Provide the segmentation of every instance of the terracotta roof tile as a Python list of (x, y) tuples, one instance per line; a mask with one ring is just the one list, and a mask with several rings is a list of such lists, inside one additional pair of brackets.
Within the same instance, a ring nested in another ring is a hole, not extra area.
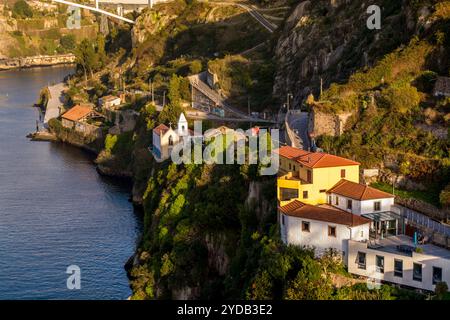
[(83, 105), (76, 105), (62, 115), (62, 118), (73, 121), (77, 121), (83, 118), (93, 112), (93, 108), (89, 106)]
[(165, 134), (169, 129), (166, 125), (162, 124), (158, 125), (155, 129), (154, 127), (153, 132), (157, 134), (158, 135)]
[(294, 201), (286, 205), (279, 208), (282, 213), (290, 216), (307, 219), (326, 222), (338, 224), (343, 225), (352, 226), (352, 227), (370, 223), (370, 220), (361, 216), (352, 214), (335, 208), (329, 208), (305, 204), (295, 199)]
[(358, 200), (368, 200), (389, 198), (393, 198), (394, 195), (379, 190), (366, 185), (361, 184), (342, 179), (337, 184), (327, 191), (329, 193), (333, 193), (353, 199)]
[(291, 159), (305, 166), (312, 168), (317, 168), (334, 167), (343, 166), (360, 165), (360, 163), (352, 160), (348, 159), (325, 153), (314, 152), (310, 152), (296, 148), (288, 146), (284, 146), (277, 150), (280, 156)]

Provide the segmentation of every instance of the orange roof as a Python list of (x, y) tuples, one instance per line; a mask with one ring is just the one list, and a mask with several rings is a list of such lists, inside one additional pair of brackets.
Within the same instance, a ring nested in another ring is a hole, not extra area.
[(286, 205), (279, 208), (282, 213), (290, 216), (307, 219), (332, 223), (343, 225), (352, 226), (352, 227), (370, 223), (370, 220), (361, 216), (350, 213), (339, 209), (322, 207), (305, 204), (295, 199), (294, 201)]
[(279, 148), (277, 152), (283, 157), (293, 160), (303, 165), (311, 168), (315, 168), (336, 167), (345, 166), (360, 165), (360, 163), (352, 160), (348, 159), (325, 153), (315, 152), (311, 152), (288, 146), (284, 146)]
[(166, 125), (162, 124), (158, 125), (155, 129), (154, 127), (153, 132), (157, 134), (158, 135), (165, 134), (169, 129)]
[(394, 195), (379, 190), (366, 185), (361, 184), (342, 179), (337, 184), (327, 191), (329, 193), (333, 193), (338, 194), (342, 196), (357, 200), (367, 200), (389, 198), (393, 198)]
[(93, 112), (93, 108), (91, 106), (83, 105), (76, 105), (62, 115), (62, 118), (73, 121), (77, 121), (87, 116), (92, 112)]

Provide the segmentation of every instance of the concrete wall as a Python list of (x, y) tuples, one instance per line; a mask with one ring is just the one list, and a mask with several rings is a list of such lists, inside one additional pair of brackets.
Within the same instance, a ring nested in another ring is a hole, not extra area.
[[(434, 291), (435, 287), (432, 282), (432, 272), (433, 266), (442, 268), (442, 280), (450, 285), (450, 259), (446, 259), (430, 255), (421, 254), (413, 252), (412, 257), (393, 253), (384, 252), (380, 250), (370, 249), (367, 248), (367, 243), (353, 241), (349, 241), (348, 270), (350, 273), (371, 278), (390, 282), (398, 284), (417, 288), (425, 290)], [(422, 282), (413, 280), (413, 263), (418, 263), (422, 264)], [(403, 277), (398, 277), (394, 276), (394, 259), (398, 259), (403, 261)], [(356, 261), (358, 252), (366, 252), (366, 270), (359, 269)], [(375, 264), (376, 255), (384, 256), (384, 273), (380, 273), (376, 271)]]

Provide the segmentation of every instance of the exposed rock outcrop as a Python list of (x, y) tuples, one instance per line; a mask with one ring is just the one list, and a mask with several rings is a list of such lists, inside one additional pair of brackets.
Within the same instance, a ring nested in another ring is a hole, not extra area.
[[(382, 12), (382, 30), (369, 30), (366, 26), (366, 21), (369, 16), (366, 10), (373, 3), (367, 0), (332, 0), (328, 1), (302, 1), (293, 11), (287, 20), (282, 34), (278, 41), (275, 52), (278, 65), (273, 93), (283, 100), (288, 92), (294, 93), (294, 105), (298, 105), (310, 92), (319, 93), (320, 79), (323, 79), (324, 87), (333, 82), (338, 82), (346, 80), (352, 72), (365, 66), (370, 66), (382, 56), (403, 43), (407, 42), (417, 29), (418, 24), (415, 11), (409, 7), (408, 2), (400, 1), (384, 6)], [(426, 15), (428, 11), (424, 10), (422, 19), (426, 24)], [(397, 37), (391, 37), (394, 32)]]
[(10, 58), (0, 59), (0, 70), (6, 70), (22, 68), (49, 66), (65, 64), (73, 64), (75, 61), (75, 54), (64, 54), (62, 55), (52, 55), (54, 56), (44, 55), (34, 56), (19, 58)]

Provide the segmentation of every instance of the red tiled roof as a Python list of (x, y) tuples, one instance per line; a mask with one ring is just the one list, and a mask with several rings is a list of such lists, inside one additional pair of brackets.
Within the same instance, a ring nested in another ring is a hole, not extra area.
[(165, 134), (169, 129), (166, 125), (162, 124), (158, 125), (155, 129), (154, 127), (153, 132), (157, 134), (158, 135)]
[(90, 114), (93, 110), (93, 108), (89, 106), (83, 105), (76, 105), (62, 115), (62, 118), (73, 121), (77, 121), (85, 117)]
[(284, 146), (278, 149), (278, 153), (283, 157), (293, 160), (305, 166), (312, 168), (338, 167), (343, 166), (360, 165), (360, 163), (348, 159), (325, 153), (314, 152), (310, 152), (296, 148), (288, 146)]
[(352, 227), (370, 223), (370, 220), (361, 216), (350, 213), (339, 209), (333, 208), (334, 209), (305, 204), (297, 200), (294, 201), (286, 205), (279, 208), (282, 213), (290, 216), (312, 220), (328, 222), (343, 225), (352, 226)]
[(329, 193), (333, 193), (353, 199), (358, 200), (367, 200), (389, 198), (393, 198), (394, 195), (379, 190), (366, 185), (361, 184), (342, 179), (337, 184), (327, 191)]

